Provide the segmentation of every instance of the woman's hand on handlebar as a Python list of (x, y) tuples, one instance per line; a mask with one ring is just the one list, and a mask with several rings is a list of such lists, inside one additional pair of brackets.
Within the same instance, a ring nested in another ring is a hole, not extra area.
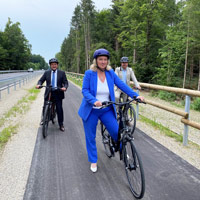
[(145, 100), (143, 96), (139, 96), (134, 100), (139, 103), (143, 103), (146, 104)]
[(102, 102), (98, 101), (97, 101), (93, 104), (97, 107), (101, 107), (102, 106)]
[(141, 99), (139, 100), (144, 101), (144, 97), (143, 96), (139, 96), (135, 99)]

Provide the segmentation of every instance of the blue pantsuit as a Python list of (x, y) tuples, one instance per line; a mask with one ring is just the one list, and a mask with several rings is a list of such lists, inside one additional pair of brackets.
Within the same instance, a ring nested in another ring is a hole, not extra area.
[(85, 130), (86, 146), (88, 154), (88, 161), (92, 163), (96, 163), (97, 161), (97, 157), (96, 138), (96, 129), (99, 119), (103, 123), (113, 139), (116, 141), (117, 141), (118, 135), (118, 124), (114, 114), (114, 112), (111, 106), (110, 107), (102, 109), (92, 109), (90, 115), (86, 121), (83, 121), (84, 129)]
[[(116, 112), (115, 105), (112, 105), (107, 108), (101, 109), (93, 109), (94, 103), (99, 100), (96, 99), (97, 87), (97, 71), (87, 70), (84, 77), (82, 90), (83, 98), (81, 105), (78, 112), (79, 116), (82, 118), (84, 127), (88, 157), (89, 162), (93, 163), (97, 163), (97, 159), (96, 136), (96, 129), (99, 118), (107, 129), (113, 139), (117, 142), (118, 130), (118, 126), (116, 116)], [(110, 98), (111, 101), (115, 101), (114, 88), (114, 84), (130, 97), (137, 96), (139, 95), (134, 91), (122, 81), (120, 79), (115, 73), (112, 69), (105, 72), (107, 82), (109, 90)]]

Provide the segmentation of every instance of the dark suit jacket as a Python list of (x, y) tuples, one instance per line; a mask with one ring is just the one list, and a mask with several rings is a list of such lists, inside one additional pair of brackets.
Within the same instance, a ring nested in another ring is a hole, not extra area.
[[(68, 87), (68, 81), (66, 77), (65, 72), (60, 70), (57, 70), (57, 87), (61, 88), (64, 87), (67, 89)], [(42, 85), (46, 80), (46, 85), (49, 86), (51, 85), (51, 70), (47, 70), (43, 75), (38, 82), (38, 85)], [(64, 92), (60, 90), (58, 90), (58, 96), (60, 99), (64, 99)], [(45, 93), (45, 100), (48, 96), (49, 90), (50, 89), (46, 88)]]

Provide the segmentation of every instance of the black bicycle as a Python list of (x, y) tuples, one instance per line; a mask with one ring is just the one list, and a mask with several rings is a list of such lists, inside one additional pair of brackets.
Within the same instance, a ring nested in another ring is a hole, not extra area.
[[(49, 121), (52, 121), (53, 125), (55, 123), (56, 113), (56, 106), (51, 94), (52, 92), (52, 86), (40, 86), (39, 88), (45, 87), (49, 89), (48, 94), (48, 99), (49, 100), (45, 101), (45, 105), (43, 115), (43, 121), (42, 130), (43, 138), (46, 138), (47, 137), (47, 133)], [(57, 90), (61, 88), (53, 88), (53, 90)]]
[(112, 104), (119, 106), (118, 112), (119, 114), (118, 118), (119, 126), (118, 137), (118, 141), (116, 142), (112, 139), (110, 135), (107, 131), (105, 127), (102, 122), (101, 125), (102, 141), (105, 149), (106, 155), (110, 158), (115, 156), (115, 152), (119, 151), (120, 159), (124, 161), (124, 163), (126, 174), (130, 188), (132, 193), (135, 198), (140, 199), (144, 196), (145, 188), (145, 179), (143, 167), (142, 162), (134, 144), (134, 140), (131, 128), (126, 124), (127, 112), (127, 111), (130, 107), (126, 105), (130, 105), (131, 101), (135, 101), (141, 103), (145, 103), (143, 102), (142, 102), (138, 99), (135, 98), (131, 100), (126, 102), (121, 103), (117, 103), (110, 101), (101, 103), (103, 104), (102, 108), (104, 108), (111, 105)]

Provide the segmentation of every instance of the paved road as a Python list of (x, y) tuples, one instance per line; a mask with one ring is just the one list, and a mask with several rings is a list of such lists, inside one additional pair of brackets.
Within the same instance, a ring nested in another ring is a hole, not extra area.
[[(24, 200), (127, 200), (134, 199), (129, 189), (128, 183), (126, 179), (123, 163), (119, 161), (118, 155), (114, 158), (110, 159), (105, 155), (101, 141), (100, 133), (98, 130), (97, 138), (98, 158), (98, 172), (94, 174), (89, 170), (89, 164), (87, 160), (84, 135), (82, 123), (77, 113), (82, 98), (81, 91), (75, 86), (71, 84), (66, 94), (66, 98), (64, 102), (65, 118), (65, 123), (66, 131), (63, 133), (59, 131), (57, 126), (50, 125), (48, 137), (44, 140), (41, 133), (41, 128), (39, 128), (32, 163), (24, 197)], [(135, 135), (135, 142), (142, 159), (144, 167), (146, 182), (146, 191), (143, 200), (200, 200), (200, 171), (195, 168), (137, 129)]]

